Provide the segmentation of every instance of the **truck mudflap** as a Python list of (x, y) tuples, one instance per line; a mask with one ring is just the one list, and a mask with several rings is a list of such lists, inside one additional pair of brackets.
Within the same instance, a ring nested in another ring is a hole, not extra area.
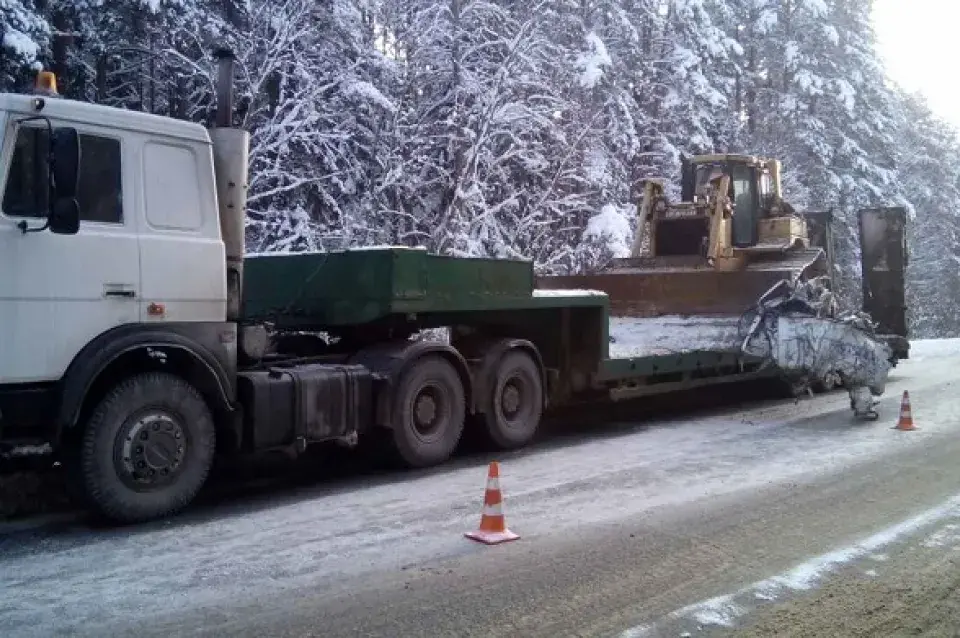
[(759, 357), (778, 368), (788, 377), (823, 378), (828, 374), (838, 374), (850, 396), (852, 409), (858, 418), (877, 419), (874, 398), (882, 395), (895, 360), (891, 347), (875, 333), (873, 323), (862, 313), (836, 317), (831, 309), (833, 301), (827, 290), (808, 284), (794, 284), (784, 281), (769, 290), (760, 300), (742, 346), (746, 354)]

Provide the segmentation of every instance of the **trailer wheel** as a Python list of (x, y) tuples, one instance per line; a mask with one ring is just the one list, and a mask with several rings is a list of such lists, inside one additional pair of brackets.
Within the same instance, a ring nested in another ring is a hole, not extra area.
[(825, 375), (823, 379), (818, 380), (814, 385), (814, 390), (819, 393), (828, 393), (832, 391), (842, 384), (839, 373), (831, 372)]
[(194, 387), (178, 377), (163, 373), (145, 373), (125, 380), (112, 389), (96, 407), (86, 425), (79, 450), (78, 468), (86, 498), (95, 509), (108, 518), (121, 523), (141, 522), (170, 515), (186, 506), (195, 496), (206, 480), (211, 467), (215, 448), (215, 432), (213, 420), (205, 401)]
[(781, 378), (778, 383), (783, 394), (784, 398), (797, 399), (809, 394), (813, 389), (813, 385), (809, 379), (805, 377), (788, 377), (786, 378)]
[(448, 361), (438, 356), (426, 356), (416, 361), (402, 376), (395, 397), (393, 420), (393, 439), (395, 449), (406, 464), (412, 467), (425, 467), (441, 463), (451, 456), (463, 433), (466, 412), (464, 387), (457, 371)]
[(494, 444), (504, 449), (518, 448), (528, 443), (535, 435), (542, 417), (544, 392), (540, 371), (536, 363), (528, 353), (515, 349), (508, 352), (502, 357), (495, 370), (493, 388), (488, 398), (483, 417), (487, 433)]

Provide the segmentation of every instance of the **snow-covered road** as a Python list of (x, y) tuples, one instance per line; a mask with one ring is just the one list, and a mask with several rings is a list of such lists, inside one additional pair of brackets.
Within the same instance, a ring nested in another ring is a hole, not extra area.
[[(271, 506), (214, 518), (186, 517), (135, 530), (91, 531), (80, 527), (0, 536), (0, 636), (46, 636), (68, 632), (99, 636), (121, 632), (171, 634), (191, 628), (228, 636), (247, 629), (254, 635), (270, 635), (312, 614), (332, 621), (307, 632), (291, 629), (292, 635), (337, 635), (368, 627), (372, 635), (411, 635), (378, 633), (386, 622), (371, 599), (402, 600), (404, 589), (427, 587), (422, 575), (446, 573), (486, 585), (503, 577), (488, 571), (495, 566), (528, 565), (534, 579), (538, 562), (557, 564), (559, 553), (612, 551), (610, 539), (591, 550), (593, 542), (617, 529), (639, 525), (668, 529), (684, 516), (704, 518), (773, 490), (787, 490), (861, 468), (896, 463), (898, 458), (940, 450), (960, 432), (959, 341), (915, 343), (911, 360), (895, 369), (877, 423), (852, 422), (844, 392), (807, 400), (779, 402), (689, 421), (679, 420), (604, 430), (593, 437), (500, 459), (508, 525), (523, 537), (519, 542), (495, 548), (476, 546), (461, 535), (478, 525), (486, 468), (482, 462), (472, 462), (421, 475), (397, 474), (392, 482), (294, 494)], [(891, 430), (902, 390), (909, 389), (920, 430), (909, 434)], [(423, 636), (457, 630), (425, 612), (417, 614)], [(550, 577), (600, 579), (603, 574), (578, 572), (566, 575), (556, 566)], [(332, 606), (325, 611), (314, 604), (309, 613), (296, 606), (306, 596)], [(620, 629), (633, 627), (635, 612), (625, 613)], [(462, 627), (462, 636), (481, 629)], [(809, 553), (825, 550), (812, 543)]]

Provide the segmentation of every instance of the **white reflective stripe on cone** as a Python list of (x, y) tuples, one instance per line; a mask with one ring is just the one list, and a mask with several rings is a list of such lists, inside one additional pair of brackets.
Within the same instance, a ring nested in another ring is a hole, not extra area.
[(498, 503), (494, 505), (486, 505), (483, 507), (482, 516), (502, 516), (503, 514), (501, 503)]

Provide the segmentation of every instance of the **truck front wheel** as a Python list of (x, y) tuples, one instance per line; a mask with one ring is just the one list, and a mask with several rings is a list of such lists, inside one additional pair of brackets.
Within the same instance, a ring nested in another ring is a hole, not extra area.
[(506, 353), (495, 368), (493, 387), (483, 414), (487, 434), (494, 444), (503, 449), (518, 448), (528, 443), (536, 434), (543, 412), (544, 391), (540, 371), (533, 358), (527, 352), (516, 349)]
[(95, 408), (85, 427), (77, 461), (85, 496), (97, 510), (108, 518), (123, 523), (141, 522), (170, 515), (186, 506), (195, 496), (206, 480), (212, 463), (215, 447), (215, 431), (212, 416), (200, 393), (183, 379), (166, 373), (146, 373), (126, 379), (112, 389)]
[(456, 370), (448, 361), (438, 356), (427, 356), (418, 360), (401, 376), (395, 397), (393, 420), (393, 439), (395, 448), (404, 462), (410, 467), (424, 467), (438, 464), (448, 459), (458, 444), (463, 431), (466, 413), (464, 387)]

